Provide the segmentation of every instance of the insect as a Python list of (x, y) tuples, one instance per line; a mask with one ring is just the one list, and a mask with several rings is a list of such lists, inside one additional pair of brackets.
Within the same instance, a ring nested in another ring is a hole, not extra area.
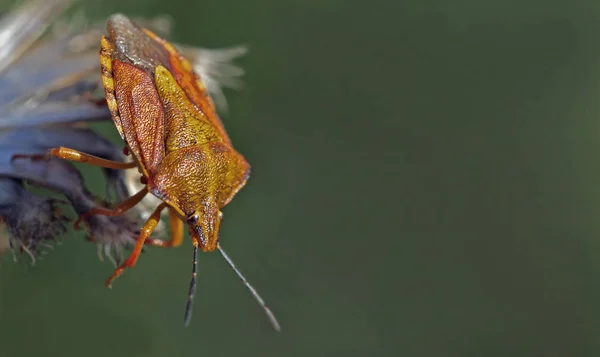
[[(190, 63), (170, 44), (147, 29), (140, 27), (122, 14), (114, 14), (107, 21), (107, 35), (101, 38), (100, 59), (102, 79), (107, 104), (116, 127), (133, 159), (126, 163), (107, 160), (68, 148), (61, 147), (50, 150), (48, 154), (64, 159), (107, 168), (124, 169), (138, 168), (144, 188), (112, 209), (96, 207), (81, 216), (80, 221), (91, 215), (119, 216), (134, 206), (150, 193), (162, 201), (145, 223), (129, 256), (105, 282), (107, 287), (128, 268), (134, 267), (144, 245), (168, 247), (176, 247), (182, 244), (185, 223), (187, 223), (193, 246), (193, 268), (185, 314), (185, 324), (189, 325), (196, 285), (198, 251), (209, 252), (218, 250), (262, 307), (276, 330), (281, 329), (276, 318), (260, 296), (235, 266), (219, 243), (219, 229), (223, 216), (221, 210), (249, 180), (250, 166), (243, 156), (235, 150), (216, 112), (214, 104), (199, 76), (194, 72)], [(172, 236), (168, 241), (150, 238), (164, 209), (168, 210)]]

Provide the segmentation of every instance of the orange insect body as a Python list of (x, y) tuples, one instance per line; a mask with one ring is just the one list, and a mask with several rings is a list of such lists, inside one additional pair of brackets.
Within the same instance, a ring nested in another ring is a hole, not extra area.
[[(117, 129), (134, 159), (132, 163), (112, 162), (67, 148), (51, 149), (50, 154), (66, 159), (105, 167), (121, 169), (138, 167), (146, 187), (113, 209), (95, 208), (83, 215), (80, 219), (92, 214), (119, 215), (137, 204), (149, 192), (163, 201), (146, 222), (131, 254), (106, 282), (107, 286), (127, 268), (134, 266), (144, 244), (168, 247), (178, 246), (182, 242), (183, 222), (187, 222), (194, 249), (194, 265), (186, 316), (186, 325), (191, 317), (191, 304), (195, 289), (196, 265), (198, 248), (206, 252), (218, 249), (264, 309), (276, 330), (279, 330), (279, 324), (260, 296), (235, 267), (218, 242), (220, 224), (222, 217), (221, 210), (245, 184), (249, 177), (250, 167), (242, 155), (235, 150), (215, 110), (214, 104), (198, 75), (194, 72), (190, 63), (170, 44), (147, 29), (139, 27), (123, 15), (115, 14), (110, 17), (107, 23), (108, 36), (102, 36), (100, 54), (102, 79), (107, 103)], [(160, 219), (160, 213), (167, 207), (169, 211), (172, 237), (170, 241), (149, 238)]]
[(203, 252), (216, 250), (221, 215), (220, 211), (246, 183), (250, 172), (250, 165), (232, 146), (223, 126), (214, 109), (213, 103), (199, 78), (193, 71), (190, 62), (181, 56), (172, 46), (148, 30), (139, 28), (122, 15), (114, 15), (109, 19), (107, 27), (109, 36), (101, 39), (101, 57), (102, 77), (108, 105), (117, 129), (127, 144), (147, 181), (148, 190), (163, 201), (180, 216), (187, 220), (193, 241), (198, 243)]

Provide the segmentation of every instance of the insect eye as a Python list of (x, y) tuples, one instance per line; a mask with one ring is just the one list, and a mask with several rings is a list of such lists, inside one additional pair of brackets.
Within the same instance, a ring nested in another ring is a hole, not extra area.
[(191, 225), (196, 225), (199, 219), (199, 215), (196, 213), (194, 213), (190, 215), (185, 219), (187, 219), (187, 223)]

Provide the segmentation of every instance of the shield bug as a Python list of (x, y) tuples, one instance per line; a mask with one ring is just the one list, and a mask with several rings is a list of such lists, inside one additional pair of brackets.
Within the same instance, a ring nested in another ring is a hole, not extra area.
[[(150, 31), (139, 26), (122, 14), (114, 14), (107, 20), (107, 35), (101, 38), (100, 58), (102, 79), (107, 104), (115, 125), (134, 161), (127, 163), (110, 161), (68, 148), (62, 147), (50, 150), (49, 154), (63, 159), (116, 169), (138, 168), (145, 188), (111, 209), (97, 207), (81, 216), (80, 221), (92, 214), (118, 216), (134, 206), (149, 192), (162, 201), (144, 225), (130, 255), (106, 281), (107, 287), (128, 268), (135, 265), (144, 245), (175, 247), (182, 243), (184, 221), (188, 226), (193, 246), (193, 268), (184, 323), (189, 324), (196, 284), (196, 273), (198, 250), (206, 252), (218, 250), (262, 307), (276, 330), (280, 329), (278, 322), (257, 292), (246, 280), (219, 244), (219, 229), (223, 216), (221, 210), (248, 181), (251, 167), (243, 156), (235, 150), (216, 112), (214, 104), (201, 79), (193, 70), (191, 64), (173, 46)], [(171, 228), (171, 240), (150, 239), (164, 209), (168, 209)]]

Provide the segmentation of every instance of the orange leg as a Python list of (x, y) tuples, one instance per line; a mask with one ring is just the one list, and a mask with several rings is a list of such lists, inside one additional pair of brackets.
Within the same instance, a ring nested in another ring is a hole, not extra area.
[(48, 154), (67, 160), (85, 163), (92, 165), (97, 166), (114, 169), (124, 169), (133, 168), (137, 166), (136, 162), (118, 162), (110, 160), (103, 159), (95, 156), (84, 153), (76, 150), (63, 147), (60, 147), (49, 150)]
[(184, 223), (175, 210), (169, 207), (169, 219), (171, 231), (171, 240), (167, 241), (159, 239), (146, 239), (146, 245), (156, 246), (163, 247), (177, 247), (181, 245), (183, 240), (184, 230)]
[(25, 155), (19, 154), (13, 155), (12, 160), (23, 158), (29, 158), (35, 160), (43, 159), (49, 156), (55, 156), (59, 158), (71, 161), (79, 162), (101, 167), (115, 169), (124, 169), (133, 168), (137, 166), (136, 162), (120, 162), (104, 159), (69, 148), (61, 147), (51, 149), (44, 155)]
[(110, 216), (119, 216), (140, 202), (145, 196), (149, 192), (146, 186), (142, 190), (116, 206), (112, 209), (103, 208), (99, 207), (95, 207), (86, 212), (80, 216), (78, 220), (74, 224), (74, 228), (79, 230), (80, 223), (85, 220), (90, 216), (95, 214), (99, 215)]
[(144, 245), (144, 241), (151, 235), (160, 220), (160, 215), (162, 210), (166, 207), (166, 203), (161, 203), (156, 209), (146, 222), (141, 230), (135, 246), (131, 253), (125, 262), (119, 266), (107, 280), (106, 279), (105, 285), (110, 288), (113, 280), (122, 275), (126, 268), (133, 268), (136, 263)]

